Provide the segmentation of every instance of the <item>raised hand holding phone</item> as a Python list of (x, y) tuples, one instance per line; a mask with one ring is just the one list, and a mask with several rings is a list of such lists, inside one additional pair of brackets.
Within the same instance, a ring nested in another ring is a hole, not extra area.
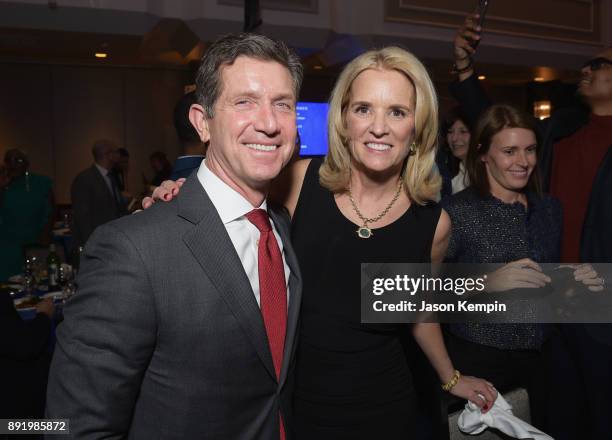
[(460, 82), (473, 75), (472, 58), (480, 41), (482, 28), (490, 0), (478, 0), (477, 6), (475, 12), (467, 16), (454, 39), (454, 55), (455, 61), (451, 73), (456, 74)]
[[(489, 4), (489, 0), (479, 0), (474, 16), (477, 18), (476, 24), (477, 30), (480, 34), (484, 25), (487, 9)], [(472, 41), (470, 44), (475, 50), (480, 41), (480, 38), (476, 39), (472, 39)]]
[(475, 52), (475, 48), (471, 43), (480, 38), (479, 34), (480, 30), (477, 25), (478, 16), (475, 14), (469, 14), (466, 18), (463, 24), (459, 29), (454, 40), (454, 62), (451, 73), (458, 75), (459, 81), (463, 81), (473, 74), (472, 61), (472, 57)]

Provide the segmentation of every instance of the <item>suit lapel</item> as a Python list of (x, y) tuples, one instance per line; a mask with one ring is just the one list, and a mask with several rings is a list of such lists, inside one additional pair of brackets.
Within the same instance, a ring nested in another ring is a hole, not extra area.
[(269, 209), (270, 215), (282, 239), (285, 259), (290, 269), (289, 290), (289, 304), (287, 318), (287, 328), (286, 332), (284, 354), (279, 383), (282, 387), (286, 379), (290, 363), (296, 346), (297, 338), (298, 326), (302, 289), (301, 276), (296, 256), (291, 245), (289, 229), (289, 220), (284, 218), (273, 209)]
[(276, 378), (275, 372), (262, 317), (247, 276), (223, 224), (215, 208), (196, 177), (194, 172), (181, 188), (181, 195), (177, 198), (178, 208), (178, 215), (195, 224), (183, 237), (184, 242), (216, 288), (244, 330), (261, 360), (272, 377)]

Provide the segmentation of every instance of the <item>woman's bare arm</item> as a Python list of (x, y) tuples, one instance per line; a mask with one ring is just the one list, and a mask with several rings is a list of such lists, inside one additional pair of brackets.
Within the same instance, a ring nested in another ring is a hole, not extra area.
[(300, 159), (291, 163), (281, 171), (280, 175), (273, 181), (268, 198), (272, 201), (285, 207), (292, 218), (296, 208), (303, 183), (307, 168), (312, 159)]
[[(293, 216), (297, 204), (307, 168), (312, 159), (299, 159), (286, 166), (272, 183), (268, 199), (285, 207), (291, 216)], [(176, 181), (168, 180), (163, 182), (160, 186), (155, 188), (151, 197), (144, 197), (142, 204), (143, 208), (146, 209), (151, 206), (157, 201), (168, 202), (178, 195), (185, 179), (183, 178)]]
[(435, 232), (432, 245), (431, 254), (431, 263), (440, 263), (444, 260), (449, 243), (451, 231), (451, 221), (449, 215), (442, 209)]

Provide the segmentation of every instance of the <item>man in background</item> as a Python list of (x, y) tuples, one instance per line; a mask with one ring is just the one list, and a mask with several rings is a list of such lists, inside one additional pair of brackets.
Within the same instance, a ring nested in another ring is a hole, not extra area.
[(118, 147), (113, 141), (102, 139), (95, 142), (92, 149), (94, 164), (76, 176), (71, 185), (71, 196), (73, 215), (73, 224), (72, 229), (76, 248), (84, 245), (91, 234), (98, 226), (120, 217), (126, 213), (126, 209), (116, 176), (113, 171), (119, 161)]

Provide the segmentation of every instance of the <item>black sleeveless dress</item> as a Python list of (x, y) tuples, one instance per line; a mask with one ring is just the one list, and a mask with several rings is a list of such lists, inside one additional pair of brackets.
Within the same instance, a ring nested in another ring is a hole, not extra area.
[(300, 265), (304, 281), (300, 336), (297, 354), (295, 402), (296, 433), (298, 439), (411, 439), (414, 427), (415, 397), (411, 374), (401, 340), (410, 334), (409, 324), (360, 324), (360, 263), (365, 262), (429, 262), (433, 237), (442, 208), (434, 204), (425, 206), (414, 204), (394, 223), (374, 231), (370, 239), (361, 239), (356, 234), (357, 227), (340, 212), (330, 191), (320, 186), (318, 175), (321, 160), (313, 160), (308, 168), (293, 219), (292, 240)]

